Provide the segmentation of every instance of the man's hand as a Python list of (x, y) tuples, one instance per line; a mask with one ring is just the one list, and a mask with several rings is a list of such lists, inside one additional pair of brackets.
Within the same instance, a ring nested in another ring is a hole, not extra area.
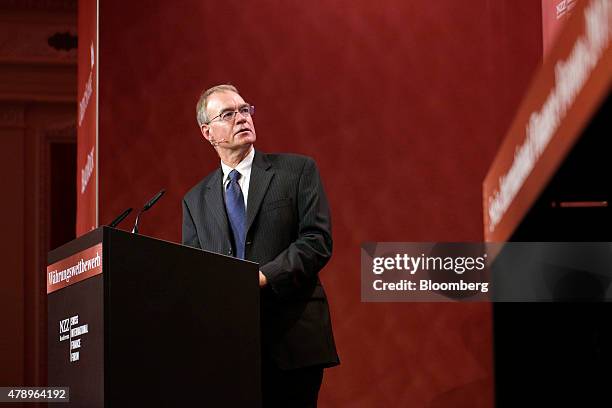
[(260, 288), (265, 287), (267, 283), (267, 279), (265, 275), (260, 271), (259, 272), (259, 284)]

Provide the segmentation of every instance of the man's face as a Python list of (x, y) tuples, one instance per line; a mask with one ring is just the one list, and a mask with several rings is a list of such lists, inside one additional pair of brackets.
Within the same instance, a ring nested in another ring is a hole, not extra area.
[(220, 148), (234, 150), (254, 143), (256, 139), (255, 129), (251, 115), (247, 114), (236, 113), (233, 119), (228, 121), (223, 120), (219, 115), (229, 111), (238, 111), (242, 108), (249, 106), (238, 93), (230, 91), (224, 91), (220, 92), (216, 92), (209, 96), (207, 106), (207, 116), (212, 119), (208, 124), (202, 124), (201, 129), (202, 133), (207, 140)]

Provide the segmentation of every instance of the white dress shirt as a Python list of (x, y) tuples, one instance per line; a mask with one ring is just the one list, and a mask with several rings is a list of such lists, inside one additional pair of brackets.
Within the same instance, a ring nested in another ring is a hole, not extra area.
[(241, 175), (238, 181), (240, 187), (244, 198), (245, 211), (247, 207), (250, 178), (251, 170), (255, 152), (254, 147), (251, 147), (251, 149), (247, 156), (234, 168), (227, 165), (221, 161), (221, 165), (223, 173), (223, 179), (224, 195), (226, 190), (229, 179), (229, 173), (234, 169), (238, 171)]

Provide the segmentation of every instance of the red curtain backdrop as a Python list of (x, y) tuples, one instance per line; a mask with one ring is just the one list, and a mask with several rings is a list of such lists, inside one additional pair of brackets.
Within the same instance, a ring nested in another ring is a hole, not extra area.
[(238, 1), (215, 2), (202, 0), (133, 2), (100, 0), (99, 201), (100, 224), (108, 223), (125, 208), (141, 206), (162, 187), (168, 194), (141, 219), (141, 233), (180, 242), (181, 198), (189, 188), (218, 165), (215, 153), (199, 134), (195, 118), (195, 105), (201, 89), (227, 81), (237, 86), (246, 100), (256, 105), (257, 148), (267, 152), (293, 152), (312, 156), (317, 160), (331, 204), (334, 228), (334, 256), (321, 275), (329, 296), (337, 344), (343, 365), (327, 371), (320, 399), (322, 406), (380, 407), (399, 406), (431, 407), (492, 406), (493, 389), (491, 314), (488, 304), (361, 304), (359, 296), (359, 247), (365, 241), (482, 241), (481, 183), (542, 53), (541, 3), (476, 0), (472, 2), (442, 1)]

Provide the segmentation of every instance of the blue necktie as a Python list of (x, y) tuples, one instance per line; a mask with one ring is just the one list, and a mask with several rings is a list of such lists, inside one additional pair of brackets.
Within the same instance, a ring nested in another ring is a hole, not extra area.
[(245, 257), (246, 214), (243, 194), (237, 180), (242, 176), (239, 172), (234, 169), (229, 174), (229, 182), (227, 183), (225, 196), (226, 202), (226, 207), (233, 234), (237, 258), (244, 259)]

